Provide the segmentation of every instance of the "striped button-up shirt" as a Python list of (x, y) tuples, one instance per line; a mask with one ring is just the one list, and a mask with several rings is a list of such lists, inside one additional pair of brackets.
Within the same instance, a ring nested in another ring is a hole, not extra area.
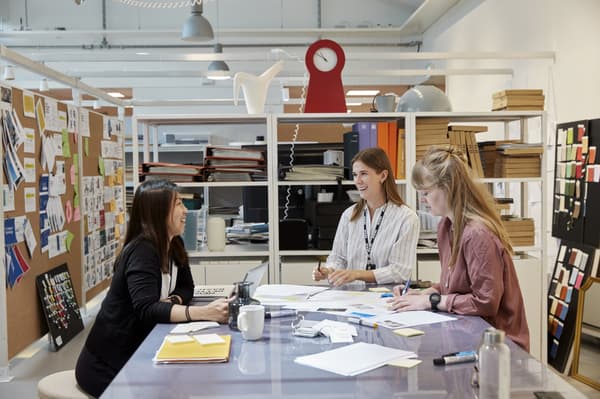
[(381, 213), (385, 208), (384, 215), (371, 249), (371, 262), (377, 266), (373, 273), (378, 284), (395, 283), (403, 282), (411, 276), (411, 272), (416, 263), (416, 250), (419, 233), (419, 220), (415, 212), (407, 206), (398, 206), (391, 202), (376, 209), (371, 220), (369, 212), (364, 213), (355, 221), (350, 220), (354, 205), (345, 210), (340, 219), (331, 252), (327, 260), (327, 266), (340, 269), (365, 270), (368, 259), (364, 235), (364, 226), (366, 222), (369, 244), (375, 231), (375, 226), (379, 221)]

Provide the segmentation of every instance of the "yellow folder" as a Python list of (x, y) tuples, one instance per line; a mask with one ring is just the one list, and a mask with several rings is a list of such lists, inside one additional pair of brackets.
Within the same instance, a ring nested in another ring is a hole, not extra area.
[(229, 358), (231, 343), (231, 335), (222, 335), (220, 337), (226, 342), (222, 343), (204, 345), (195, 340), (187, 342), (177, 343), (173, 343), (166, 339), (164, 339), (161, 346), (157, 352), (153, 360), (157, 363), (210, 363), (227, 362)]

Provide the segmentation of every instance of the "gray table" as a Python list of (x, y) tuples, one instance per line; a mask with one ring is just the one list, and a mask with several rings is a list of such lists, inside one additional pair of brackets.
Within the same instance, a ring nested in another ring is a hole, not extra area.
[[(416, 352), (423, 363), (410, 369), (387, 366), (353, 377), (346, 377), (294, 363), (296, 357), (339, 347), (344, 344), (331, 344), (327, 337), (303, 338), (292, 335), (291, 317), (267, 320), (263, 340), (254, 342), (244, 341), (240, 333), (231, 331), (226, 325), (206, 331), (232, 334), (232, 348), (229, 362), (220, 364), (155, 365), (151, 360), (163, 338), (174, 325), (158, 324), (104, 393), (102, 398), (135, 399), (166, 398), (365, 398), (375, 399), (395, 397), (456, 398), (473, 398), (478, 393), (470, 385), (473, 369), (473, 363), (444, 366), (433, 366), (432, 359), (446, 353), (474, 349), (478, 345), (482, 332), (489, 325), (478, 317), (460, 317), (455, 321), (417, 327), (426, 333), (422, 336), (406, 338), (395, 335), (388, 329), (357, 326), (359, 334), (355, 342), (362, 341)], [(511, 352), (512, 397), (533, 398), (533, 390), (555, 390), (561, 392), (567, 398), (585, 397), (555, 373), (509, 341)], [(322, 313), (306, 314), (306, 319), (319, 319), (325, 317)]]

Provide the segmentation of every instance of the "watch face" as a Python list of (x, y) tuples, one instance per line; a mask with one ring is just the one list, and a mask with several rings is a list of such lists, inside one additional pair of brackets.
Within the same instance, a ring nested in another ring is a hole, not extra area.
[(328, 72), (334, 69), (338, 61), (336, 52), (332, 49), (327, 47), (322, 47), (315, 52), (313, 56), (313, 62), (316, 68), (320, 71), (324, 72)]

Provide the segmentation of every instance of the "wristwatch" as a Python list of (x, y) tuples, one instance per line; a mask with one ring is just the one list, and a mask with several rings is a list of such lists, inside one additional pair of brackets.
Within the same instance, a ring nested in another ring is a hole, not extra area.
[(176, 304), (180, 304), (179, 298), (175, 295), (173, 295), (168, 297), (171, 303)]
[(438, 311), (438, 304), (440, 303), (441, 299), (441, 295), (438, 293), (434, 293), (430, 294), (429, 298), (431, 306), (431, 311), (436, 312)]

